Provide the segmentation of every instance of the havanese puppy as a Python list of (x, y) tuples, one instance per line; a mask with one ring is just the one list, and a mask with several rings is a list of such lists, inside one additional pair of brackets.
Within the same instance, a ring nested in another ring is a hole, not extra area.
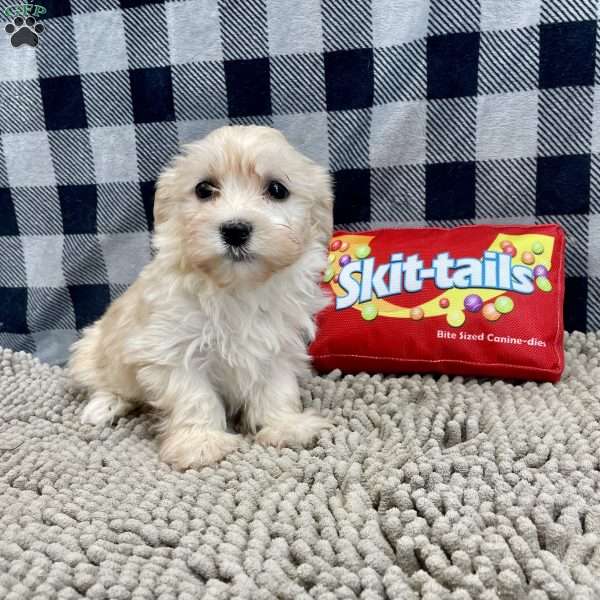
[(238, 447), (241, 436), (228, 430), (227, 418), (237, 416), (242, 431), (254, 434), (259, 443), (277, 446), (310, 444), (328, 422), (317, 414), (302, 411), (298, 378), (309, 370), (306, 343), (315, 333), (314, 315), (328, 303), (318, 284), (326, 262), (326, 247), (332, 231), (332, 192), (328, 172), (296, 151), (276, 129), (257, 126), (231, 126), (218, 129), (200, 141), (190, 144), (158, 178), (155, 199), (155, 256), (132, 285), (73, 346), (69, 369), (75, 381), (89, 390), (91, 398), (82, 413), (82, 421), (93, 424), (108, 423), (143, 402), (158, 410), (161, 459), (181, 469), (214, 463)]

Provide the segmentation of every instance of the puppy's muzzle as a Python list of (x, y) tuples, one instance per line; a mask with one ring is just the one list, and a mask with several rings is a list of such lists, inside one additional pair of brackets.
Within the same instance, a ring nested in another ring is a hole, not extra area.
[(230, 221), (222, 224), (220, 227), (220, 233), (223, 240), (226, 245), (235, 248), (240, 248), (247, 244), (252, 234), (252, 225), (245, 221)]

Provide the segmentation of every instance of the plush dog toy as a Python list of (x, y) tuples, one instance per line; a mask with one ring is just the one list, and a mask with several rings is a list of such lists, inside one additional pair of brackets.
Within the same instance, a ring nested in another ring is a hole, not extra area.
[(564, 364), (563, 344), (564, 234), (557, 225), (534, 225), (530, 226), (469, 226), (450, 229), (388, 229), (358, 233), (336, 232), (329, 246), (329, 264), (322, 284), (332, 297), (331, 304), (318, 316), (318, 334), (310, 349), (315, 367), (323, 372), (337, 368), (347, 372), (428, 372), (554, 381), (559, 380)]

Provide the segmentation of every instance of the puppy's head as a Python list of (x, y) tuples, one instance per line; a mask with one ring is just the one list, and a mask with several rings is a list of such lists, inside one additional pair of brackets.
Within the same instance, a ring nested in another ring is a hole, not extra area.
[(293, 264), (311, 246), (328, 243), (332, 227), (332, 197), (330, 181), (325, 170), (296, 151), (276, 129), (257, 126), (233, 126), (217, 129), (203, 139), (187, 146), (184, 151), (161, 176), (157, 184), (154, 210), (157, 246), (160, 252), (169, 253), (182, 270), (203, 272), (222, 287), (242, 282), (259, 284), (276, 272)]

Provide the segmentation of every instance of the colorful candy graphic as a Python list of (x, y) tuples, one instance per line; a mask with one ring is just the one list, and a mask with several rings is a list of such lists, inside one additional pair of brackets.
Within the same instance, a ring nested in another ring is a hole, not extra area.
[(323, 278), (323, 281), (326, 283), (330, 282), (334, 277), (335, 275), (335, 268), (331, 265), (329, 265), (325, 271)]
[(511, 244), (509, 244), (502, 249), (503, 253), (508, 254), (514, 257), (516, 256), (517, 252), (516, 248)]
[(348, 264), (352, 261), (352, 259), (349, 255), (345, 254), (346, 255), (342, 255), (339, 260), (339, 265), (342, 267), (346, 266)]
[(330, 245), (330, 250), (333, 252), (335, 252), (339, 250), (342, 244), (342, 242), (340, 239), (336, 239), (332, 241)]
[(483, 300), (479, 295), (475, 294), (470, 294), (464, 298), (464, 308), (470, 312), (477, 312), (482, 309), (483, 304)]
[(543, 265), (537, 265), (533, 270), (533, 274), (535, 278), (542, 277), (547, 277), (549, 273), (548, 269)]
[(442, 297), (439, 301), (439, 306), (442, 308), (448, 308), (450, 304), (450, 303), (448, 299), (444, 297)]
[(544, 253), (544, 246), (540, 241), (536, 241), (532, 244), (531, 248), (532, 252), (537, 255), (540, 255)]
[(536, 278), (536, 284), (539, 289), (544, 292), (551, 292), (553, 288), (551, 283), (547, 277), (543, 276), (540, 276)]
[(510, 313), (514, 307), (514, 301), (510, 297), (506, 296), (501, 296), (495, 299), (494, 306), (499, 313), (504, 314)]
[(342, 241), (342, 242), (339, 249), (341, 252), (345, 252), (348, 248), (349, 246), (348, 242), (344, 241)]
[(493, 303), (490, 302), (485, 304), (482, 309), (482, 313), (485, 318), (490, 321), (496, 321), (501, 317), (501, 313), (497, 311)]
[(369, 256), (371, 252), (371, 248), (367, 245), (362, 245), (357, 247), (355, 253), (357, 258), (362, 259), (363, 259)]
[(423, 319), (424, 317), (424, 312), (422, 308), (420, 307), (415, 307), (410, 310), (410, 318), (417, 321)]
[(521, 258), (522, 262), (527, 265), (531, 265), (535, 263), (535, 259), (534, 255), (530, 252), (526, 251), (522, 253)]
[(450, 310), (447, 315), (447, 322), (450, 326), (455, 327), (459, 327), (463, 325), (465, 321), (465, 316), (463, 311), (457, 310)]
[(361, 310), (361, 314), (363, 319), (369, 321), (374, 319), (377, 317), (378, 313), (377, 307), (372, 303), (367, 303), (369, 304), (364, 305)]

